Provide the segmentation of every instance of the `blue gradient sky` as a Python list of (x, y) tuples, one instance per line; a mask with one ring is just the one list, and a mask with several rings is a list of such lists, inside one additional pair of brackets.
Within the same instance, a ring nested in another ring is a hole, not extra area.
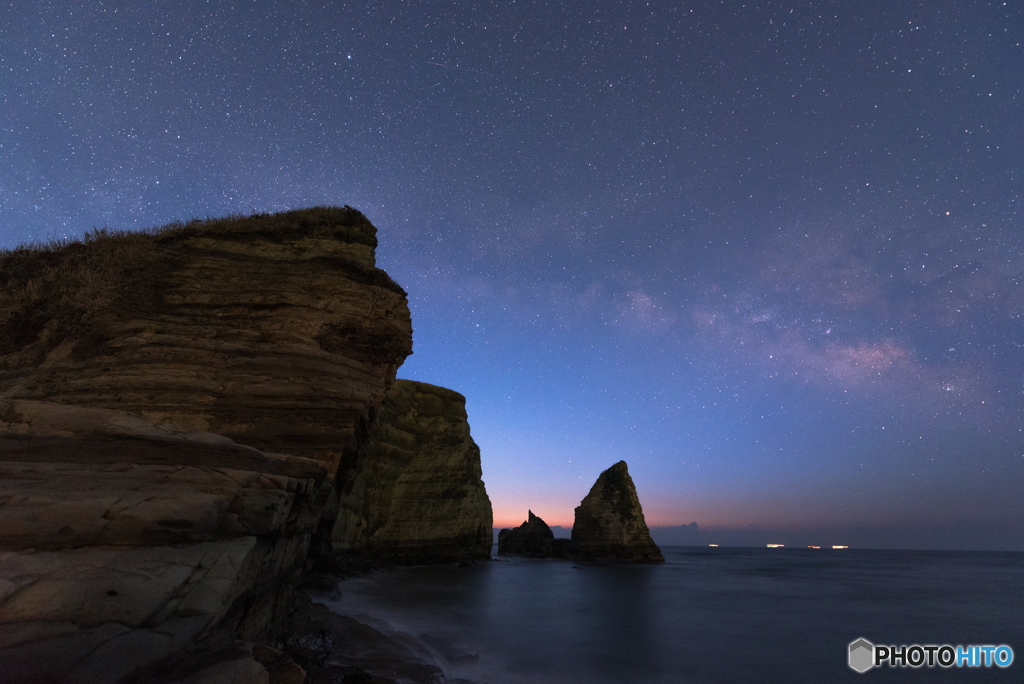
[(825, 544), (855, 537), (864, 545), (911, 545), (917, 531), (929, 546), (1024, 549), (1024, 134), (1024, 10), (1015, 2), (865, 2), (327, 3), (217, 2), (81, 3), (64, 0), (0, 5), (0, 247), (49, 238), (76, 238), (93, 227), (142, 228), (190, 218), (347, 203), (362, 210), (379, 229), (378, 263), (409, 291), (415, 351), (399, 374), (463, 392), (498, 525), (519, 524), (531, 508), (551, 524), (572, 525), (573, 511), (603, 468), (626, 459), (650, 523), (746, 533), (755, 528), (779, 542), (814, 528)]

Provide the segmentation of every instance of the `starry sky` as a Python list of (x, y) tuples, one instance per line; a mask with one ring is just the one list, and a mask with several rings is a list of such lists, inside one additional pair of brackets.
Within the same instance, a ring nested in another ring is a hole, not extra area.
[(603, 469), (626, 459), (650, 526), (697, 525), (711, 540), (920, 548), (1024, 549), (1024, 8), (1019, 3), (945, 0), (560, 2), (419, 0), (376, 3), (164, 0), (142, 3), (19, 0), (0, 4), (0, 248), (35, 240), (78, 238), (93, 227), (146, 228), (189, 218), (349, 204), (363, 211), (378, 228), (378, 261), (409, 293), (415, 351), (398, 374), (463, 392), (498, 526), (519, 524), (529, 508), (553, 525), (572, 526), (573, 511)]

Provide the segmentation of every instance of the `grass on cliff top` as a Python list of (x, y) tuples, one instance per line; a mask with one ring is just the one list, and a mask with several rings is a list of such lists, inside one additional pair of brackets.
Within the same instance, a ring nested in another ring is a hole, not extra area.
[(109, 247), (120, 248), (122, 243), (165, 242), (181, 239), (214, 235), (220, 237), (261, 238), (271, 242), (280, 242), (312, 232), (328, 232), (345, 241), (377, 248), (376, 230), (361, 212), (347, 205), (343, 207), (321, 206), (272, 214), (232, 215), (221, 218), (194, 219), (141, 230), (112, 230), (105, 227), (87, 232), (83, 240), (51, 240), (20, 245), (12, 250), (0, 250), (0, 274), (19, 259), (36, 260), (88, 245), (99, 259), (105, 257)]
[[(275, 214), (236, 215), (223, 218), (178, 222), (141, 231), (94, 229), (80, 241), (51, 241), (22, 245), (12, 250), (0, 250), (0, 356), (16, 351), (32, 343), (52, 320), (56, 320), (61, 337), (88, 337), (92, 315), (117, 305), (131, 305), (138, 297), (153, 296), (154, 274), (167, 270), (182, 257), (179, 248), (185, 240), (210, 235), (220, 239), (259, 240), (280, 243), (312, 233), (323, 233), (348, 242), (376, 247), (375, 227), (357, 209), (346, 207), (318, 207)], [(356, 280), (382, 286), (405, 294), (401, 287), (378, 269), (373, 273), (352, 273)]]

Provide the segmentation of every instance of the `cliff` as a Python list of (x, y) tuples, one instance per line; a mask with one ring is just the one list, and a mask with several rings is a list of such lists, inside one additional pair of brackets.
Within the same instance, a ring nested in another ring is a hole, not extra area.
[[(161, 670), (160, 662), (210, 641), (216, 633), (253, 642), (271, 637), (304, 566), (330, 549), (340, 484), (350, 483), (366, 461), (360, 449), (397, 369), (411, 351), (411, 325), (405, 294), (374, 262), (375, 228), (358, 212), (346, 206), (178, 225), (153, 233), (113, 234), (99, 230), (84, 242), (0, 253), (0, 659), (6, 681), (110, 682)], [(265, 674), (273, 654), (251, 648), (231, 655), (241, 671)]]
[(318, 209), (174, 226), (156, 234), (95, 234), (86, 243), (39, 251), (19, 250), (1, 257), (0, 272), (0, 397), (125, 410), (159, 424), (168, 423), (187, 430), (213, 432), (262, 450), (280, 450), (321, 461), (332, 477), (407, 355), (411, 354), (411, 322), (404, 291), (375, 265), (376, 229), (356, 209)]
[(369, 438), (354, 458), (359, 465), (340, 486), (342, 494), (333, 540), (335, 552), (353, 552), (388, 561), (417, 562), (489, 558), (492, 544), (492, 509), (481, 479), (480, 451), (471, 436), (463, 396), (454, 391), (419, 382), (398, 379), (387, 393)]
[(656, 563), (665, 562), (661, 552), (650, 536), (636, 490), (628, 471), (626, 461), (620, 461), (602, 473), (580, 505), (575, 510), (575, 520), (572, 533), (571, 551), (574, 557), (581, 560)]

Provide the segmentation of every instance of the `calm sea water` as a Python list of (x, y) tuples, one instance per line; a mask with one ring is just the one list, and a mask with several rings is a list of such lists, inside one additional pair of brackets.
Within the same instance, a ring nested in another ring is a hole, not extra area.
[[(785, 682), (793, 683), (892, 682), (1024, 682), (1024, 553), (665, 547), (666, 564), (657, 566), (592, 565), (550, 560), (501, 559), (467, 568), (446, 566), (394, 569), (342, 583), (342, 598), (328, 603), (336, 613), (374, 619), (425, 643), (446, 642), (480, 654), (476, 662), (444, 663), (446, 676), (491, 684), (569, 684)], [(860, 675), (847, 667), (847, 645), (861, 636), (876, 644), (1005, 644), (1014, 648), (1014, 663), (1007, 668), (874, 668)]]

